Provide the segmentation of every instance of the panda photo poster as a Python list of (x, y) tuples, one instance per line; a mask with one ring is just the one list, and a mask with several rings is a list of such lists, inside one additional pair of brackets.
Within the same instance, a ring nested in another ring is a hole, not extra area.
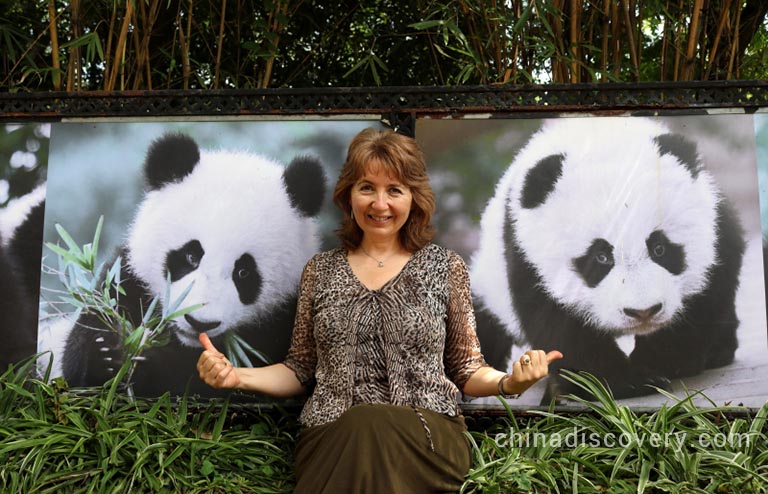
[[(416, 120), (416, 138), (425, 150), (436, 199), (436, 242), (463, 255), (470, 270), (479, 339), (488, 361), (502, 370), (526, 348), (559, 349), (566, 355), (551, 375), (510, 405), (533, 408), (556, 396), (561, 404), (572, 405), (563, 395), (581, 393), (558, 375), (559, 368), (588, 371), (602, 378), (624, 405), (654, 408), (667, 401), (655, 388), (663, 388), (680, 397), (700, 390), (717, 404), (762, 405), (768, 397), (768, 342), (764, 258), (768, 228), (768, 116), (759, 112), (753, 115), (728, 113), (652, 116), (566, 116), (548, 118)], [(281, 359), (289, 342), (297, 286), (303, 264), (315, 252), (335, 247), (339, 216), (329, 197), (349, 142), (361, 129), (381, 125), (373, 120), (134, 121), (7, 125), (0, 141), (4, 169), (0, 182), (0, 258), (3, 334), (16, 344), (0, 349), (3, 365), (38, 350), (54, 354), (52, 376), (64, 375), (73, 386), (104, 383), (128, 360), (132, 388), (137, 395), (155, 396), (165, 392), (216, 395), (196, 378), (196, 333), (204, 329), (235, 359), (251, 366)], [(92, 242), (100, 224), (96, 264), (102, 270), (91, 275), (75, 270), (43, 242), (70, 249), (62, 233), (80, 247)], [(102, 313), (67, 297), (66, 285), (87, 281), (100, 288), (107, 279), (120, 282), (121, 292), (102, 291)], [(147, 335), (132, 329), (169, 317), (160, 334)], [(469, 401), (469, 406), (499, 407), (496, 398)], [(125, 326), (108, 314), (113, 309), (124, 315)]]
[[(47, 248), (43, 261), (39, 347), (55, 354), (53, 375), (63, 375), (71, 386), (101, 385), (124, 368), (133, 393), (149, 397), (188, 391), (207, 397), (221, 394), (203, 384), (194, 368), (201, 350), (197, 337), (203, 331), (238, 365), (259, 366), (283, 359), (291, 338), (298, 284), (304, 265), (313, 254), (337, 245), (333, 232), (339, 220), (329, 196), (352, 137), (365, 127), (379, 127), (378, 121), (313, 121), (309, 120), (205, 122), (100, 122), (54, 124), (51, 135), (44, 242), (59, 245), (59, 252)], [(101, 225), (96, 262), (103, 267), (97, 273), (83, 273), (83, 268), (62, 262), (61, 250), (70, 249), (65, 235), (80, 247), (94, 240), (97, 225)], [(89, 285), (100, 300), (76, 301), (67, 296), (67, 282)]]
[[(586, 371), (600, 378), (622, 403), (638, 407), (656, 407), (667, 400), (658, 387), (681, 397), (699, 391), (717, 404), (762, 405), (768, 397), (768, 338), (757, 175), (756, 122), (752, 115), (722, 113), (705, 115), (635, 116), (568, 116), (538, 119), (472, 119), (418, 120), (416, 136), (426, 153), (438, 201), (438, 242), (461, 253), (469, 265), (479, 339), (487, 361), (498, 368), (507, 370), (526, 348), (559, 349), (565, 357), (553, 365), (551, 375), (510, 405), (521, 406), (547, 405), (554, 397), (560, 405), (571, 405), (568, 395), (590, 398), (583, 390), (562, 377), (559, 370)], [(491, 406), (499, 401), (486, 399), (473, 402)]]

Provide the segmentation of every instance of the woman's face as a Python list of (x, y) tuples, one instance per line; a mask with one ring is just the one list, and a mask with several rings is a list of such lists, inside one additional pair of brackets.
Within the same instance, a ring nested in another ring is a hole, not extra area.
[(388, 174), (382, 166), (369, 166), (366, 174), (359, 179), (352, 187), (350, 201), (353, 214), (357, 223), (364, 233), (364, 237), (376, 241), (386, 240), (391, 237), (397, 237), (399, 231), (406, 222), (410, 213), (412, 202), (412, 195), (411, 190), (396, 178)]

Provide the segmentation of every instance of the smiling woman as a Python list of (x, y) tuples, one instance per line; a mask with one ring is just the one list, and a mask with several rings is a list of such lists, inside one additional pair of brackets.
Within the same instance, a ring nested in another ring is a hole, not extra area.
[(291, 347), (284, 362), (262, 368), (236, 368), (203, 336), (204, 351), (197, 363), (201, 378), (213, 387), (238, 388), (282, 397), (310, 393), (299, 419), (304, 428), (296, 451), (297, 493), (335, 493), (448, 492), (458, 490), (470, 466), (470, 453), (457, 396), (460, 391), (475, 396), (520, 393), (547, 374), (548, 362), (561, 357), (560, 352), (527, 351), (508, 374), (486, 366), (476, 335), (467, 268), (460, 255), (430, 242), (433, 235), (431, 219), (435, 204), (423, 154), (413, 139), (393, 132), (367, 129), (353, 138), (334, 193), (334, 202), (344, 214), (338, 234), (343, 246), (314, 256), (305, 267), (302, 277)]
[[(334, 194), (334, 200), (343, 212), (349, 211), (349, 218), (344, 220), (348, 228), (339, 233), (342, 241), (349, 246), (347, 260), (356, 277), (367, 287), (374, 289), (379, 288), (401, 271), (414, 250), (404, 247), (410, 244), (418, 245), (432, 238), (432, 231), (424, 232), (423, 240), (409, 238), (409, 230), (405, 226), (420, 217), (431, 216), (434, 205), (433, 193), (413, 178), (420, 176), (411, 172), (412, 178), (404, 175), (409, 161), (415, 163), (426, 176), (426, 168), (423, 155), (417, 146), (407, 141), (395, 147), (399, 152), (385, 153), (384, 136), (393, 136), (389, 139), (394, 142), (401, 136), (394, 134), (383, 134), (369, 129), (359, 134), (349, 147), (353, 150), (348, 157), (344, 168), (349, 172), (342, 175)], [(414, 201), (416, 195), (422, 201)]]

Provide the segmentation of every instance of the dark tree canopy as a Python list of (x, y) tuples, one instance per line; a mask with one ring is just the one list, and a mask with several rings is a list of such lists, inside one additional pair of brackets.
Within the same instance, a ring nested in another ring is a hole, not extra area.
[(319, 0), (59, 0), (0, 0), (0, 55), (3, 91), (79, 90), (434, 85), (571, 82), (768, 79), (768, 3), (763, 0), (607, 0), (534, 2), (530, 0), (463, 0), (453, 1), (415, 0), (329, 1)]

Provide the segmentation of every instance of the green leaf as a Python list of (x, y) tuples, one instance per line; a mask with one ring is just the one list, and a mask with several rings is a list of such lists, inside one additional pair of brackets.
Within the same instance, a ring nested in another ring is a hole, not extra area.
[(55, 228), (57, 232), (61, 238), (65, 243), (69, 249), (71, 253), (78, 257), (82, 257), (83, 255), (82, 251), (74, 240), (66, 231), (60, 224), (55, 224)]
[(200, 469), (200, 471), (202, 475), (207, 477), (211, 475), (215, 470), (215, 468), (213, 464), (207, 459), (205, 460), (204, 460), (202, 465)]
[(441, 28), (446, 23), (442, 20), (426, 20), (428, 21), (423, 21), (407, 25), (409, 27), (418, 30), (424, 30), (429, 29), (440, 26)]

